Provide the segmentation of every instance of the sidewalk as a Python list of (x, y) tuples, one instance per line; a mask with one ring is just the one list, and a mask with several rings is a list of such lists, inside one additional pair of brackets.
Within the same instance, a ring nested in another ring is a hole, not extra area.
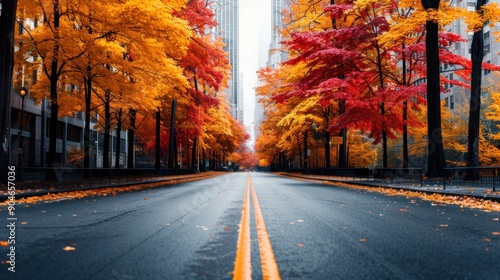
[(373, 187), (378, 187), (389, 188), (397, 190), (405, 190), (426, 193), (437, 193), (446, 195), (463, 196), (467, 196), (482, 199), (486, 199), (500, 202), (500, 185), (495, 193), (491, 188), (486, 188), (462, 186), (458, 184), (446, 184), (445, 190), (441, 181), (424, 180), (421, 187), (420, 183), (410, 182), (395, 181), (391, 183), (389, 182), (385, 182), (379, 179), (351, 178), (316, 175), (307, 175), (292, 173), (281, 173), (285, 176), (334, 182)]
[[(16, 190), (15, 197), (16, 199), (25, 198), (36, 196), (40, 196), (48, 194), (90, 190), (104, 188), (109, 188), (133, 186), (164, 182), (166, 184), (178, 180), (192, 179), (194, 178), (201, 179), (213, 176), (213, 173), (209, 172), (202, 173), (192, 174), (187, 175), (165, 176), (144, 178), (139, 180), (126, 182), (122, 180), (106, 180), (106, 182), (96, 183), (87, 183), (79, 181), (72, 184), (68, 184), (66, 183), (59, 186), (55, 186), (49, 189), (38, 189)], [(9, 195), (6, 189), (2, 189), (0, 192), (0, 203), (8, 200)], [(69, 185), (74, 185), (79, 187), (66, 187)]]

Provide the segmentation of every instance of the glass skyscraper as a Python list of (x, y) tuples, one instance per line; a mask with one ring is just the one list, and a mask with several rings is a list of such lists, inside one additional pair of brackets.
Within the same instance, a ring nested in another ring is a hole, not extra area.
[(220, 0), (215, 2), (214, 8), (216, 12), (216, 18), (218, 25), (215, 29), (215, 36), (221, 36), (225, 45), (225, 50), (229, 56), (229, 61), (232, 67), (232, 77), (229, 82), (229, 86), (226, 91), (231, 105), (231, 113), (239, 122), (243, 123), (243, 99), (240, 92), (241, 86), (240, 84), (238, 59), (239, 55), (239, 9), (238, 0)]

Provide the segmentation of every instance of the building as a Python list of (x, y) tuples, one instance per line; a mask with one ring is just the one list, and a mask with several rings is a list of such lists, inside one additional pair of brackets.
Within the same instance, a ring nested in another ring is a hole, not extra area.
[(221, 36), (225, 46), (225, 50), (228, 54), (229, 58), (229, 62), (232, 67), (231, 79), (229, 82), (229, 87), (226, 89), (231, 107), (231, 114), (243, 125), (243, 117), (244, 103), (242, 93), (240, 93), (241, 88), (241, 82), (239, 70), (239, 7), (238, 0), (221, 0), (215, 2), (214, 8), (218, 25), (215, 29), (215, 36)]
[[(288, 57), (288, 53), (282, 49), (281, 43), (282, 37), (280, 32), (283, 28), (282, 15), (282, 11), (288, 7), (289, 0), (271, 0), (271, 42), (269, 46), (268, 55), (266, 66), (275, 68), (278, 67), (281, 62), (285, 61)], [(263, 105), (259, 103), (260, 97), (256, 95), (255, 110), (254, 131), (258, 134), (260, 126), (265, 118), (265, 109)], [(259, 135), (254, 135), (257, 137)]]
[[(497, 23), (494, 27), (487, 25), (483, 28), (484, 52), (483, 62), (500, 65), (500, 60), (497, 54), (500, 53), (500, 44), (495, 39), (494, 35), (500, 31)], [(456, 43), (452, 46), (454, 52), (459, 55), (471, 59), (471, 47), (473, 36), (473, 32), (467, 30), (464, 20), (456, 20), (448, 27), (447, 31), (455, 33), (460, 35), (468, 41), (464, 42)], [(455, 109), (456, 105), (460, 103), (468, 103), (469, 102), (468, 98), (470, 91), (463, 88), (451, 85), (445, 85), (445, 88), (450, 91), (442, 95), (442, 97), (445, 101), (446, 106), (451, 109)], [(489, 86), (497, 83), (496, 79), (492, 73), (487, 70), (483, 70), (482, 75), (482, 87), (485, 89)], [(470, 0), (461, 0), (454, 2), (454, 5), (461, 8), (465, 8), (469, 11), (476, 11), (476, 1)], [(459, 79), (455, 77), (448, 65), (441, 65), (441, 74), (451, 79)], [(485, 1), (490, 2), (500, 3), (499, 0)], [(484, 89), (484, 95), (488, 97), (488, 92)], [(462, 99), (467, 98), (466, 101)]]
[[(25, 167), (43, 167), (50, 166), (47, 160), (49, 137), (48, 139), (50, 120), (50, 109), (48, 100), (43, 100), (40, 104), (36, 104), (34, 99), (28, 95), (23, 98), (19, 95), (19, 88), (14, 86), (14, 90), (11, 94), (11, 117), (10, 138), (10, 164)], [(85, 128), (84, 113), (76, 113), (74, 117), (67, 117), (59, 118), (57, 125), (57, 157), (62, 166), (79, 167), (83, 167), (83, 162), (76, 161), (72, 161), (72, 156), (76, 154), (83, 154), (84, 136), (84, 126)], [(91, 155), (90, 156), (90, 167), (103, 167), (103, 144), (104, 134), (98, 133), (95, 129), (91, 129), (90, 142)], [(121, 145), (120, 158), (120, 167), (125, 167), (127, 159), (127, 134), (121, 131), (120, 136)], [(115, 167), (117, 132), (112, 133), (110, 141), (110, 151), (111, 167)], [(95, 126), (95, 119), (90, 124), (91, 128)], [(29, 88), (29, 83), (27, 83), (27, 88)]]

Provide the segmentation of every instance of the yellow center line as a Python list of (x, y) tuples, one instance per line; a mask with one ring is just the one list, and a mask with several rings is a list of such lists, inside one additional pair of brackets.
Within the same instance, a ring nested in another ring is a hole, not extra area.
[(256, 223), (257, 232), (260, 255), (262, 270), (263, 279), (281, 279), (277, 263), (276, 262), (271, 243), (269, 237), (261, 210), (258, 200), (256, 192), (250, 175), (248, 176), (252, 191), (252, 196), (254, 208), (254, 212)]
[(242, 218), (240, 223), (235, 264), (233, 275), (233, 280), (246, 279), (251, 280), (252, 271), (251, 262), (251, 249), (250, 226), (250, 188), (252, 191), (252, 196), (258, 241), (263, 279), (281, 280), (280, 275), (264, 220), (253, 183), (250, 174), (249, 174), (247, 178), (244, 202), (242, 209)]
[(244, 200), (244, 204), (242, 210), (242, 220), (241, 220), (237, 246), (237, 251), (234, 270), (233, 279), (245, 279), (252, 280), (251, 275), (252, 271), (251, 264), (251, 250), (250, 227), (250, 223), (249, 194), (250, 178), (247, 178), (246, 188)]

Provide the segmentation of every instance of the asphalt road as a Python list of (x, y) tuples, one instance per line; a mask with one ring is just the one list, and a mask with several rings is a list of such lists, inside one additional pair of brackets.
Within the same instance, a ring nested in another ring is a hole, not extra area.
[[(500, 279), (500, 214), (406, 198), (324, 185), (281, 177), (267, 173), (242, 173), (229, 174), (201, 181), (112, 196), (59, 201), (16, 208), (15, 251), (15, 273), (8, 271), (9, 247), (0, 247), (0, 279), (204, 279), (233, 279), (236, 255), (242, 253), (237, 248), (242, 211), (248, 190), (255, 190), (272, 248), (264, 248), (273, 254), (281, 279)], [(267, 272), (261, 266), (258, 233), (255, 218), (255, 200), (251, 197), (246, 208), (250, 216), (250, 259), (252, 279), (261, 279)], [(0, 218), (4, 224), (8, 224), (8, 211), (2, 206)], [(7, 240), (9, 229), (5, 226), (0, 229), (0, 240)]]

